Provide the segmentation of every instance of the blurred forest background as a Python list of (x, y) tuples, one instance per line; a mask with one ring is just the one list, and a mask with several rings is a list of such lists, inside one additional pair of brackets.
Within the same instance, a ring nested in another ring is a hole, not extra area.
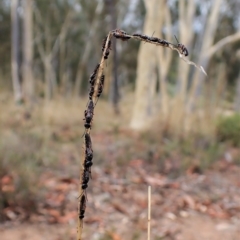
[[(174, 191), (179, 190), (180, 202), (173, 210), (170, 205), (164, 206), (155, 218), (158, 219), (166, 213), (166, 218), (171, 220), (181, 213), (186, 215), (186, 209), (207, 213), (211, 218), (230, 219), (237, 217), (232, 208), (225, 207), (224, 203), (230, 201), (235, 210), (240, 208), (238, 198), (225, 199), (226, 192), (234, 194), (239, 191), (239, 186), (240, 138), (240, 0), (189, 0), (90, 0), (0, 0), (0, 177), (1, 181), (0, 200), (0, 221), (63, 223), (74, 227), (73, 223), (76, 219), (76, 203), (80, 165), (82, 150), (83, 117), (89, 90), (88, 79), (101, 57), (102, 41), (110, 30), (119, 28), (130, 34), (139, 33), (159, 37), (177, 45), (174, 35), (188, 48), (190, 60), (204, 67), (208, 77), (195, 68), (180, 59), (177, 52), (131, 39), (125, 42), (115, 40), (105, 69), (106, 81), (103, 94), (96, 107), (92, 134), (94, 147), (93, 190), (89, 190), (89, 201), (87, 211), (87, 222), (91, 227), (100, 229), (97, 239), (129, 239), (119, 237), (127, 231), (103, 230), (109, 223), (107, 217), (93, 215), (97, 212), (107, 215), (100, 207), (100, 202), (123, 215), (115, 216), (116, 225), (122, 217), (127, 215), (127, 208), (121, 204), (129, 200), (127, 194), (119, 194), (133, 182), (135, 194), (145, 194), (141, 191), (146, 183), (158, 187), (174, 188), (172, 193), (153, 192), (153, 199), (165, 194), (176, 205)], [(210, 183), (217, 188), (226, 187), (220, 195), (210, 188), (201, 200), (202, 188), (194, 195), (183, 193), (177, 186), (197, 180), (195, 174), (200, 174), (206, 177), (206, 187)], [(155, 236), (177, 239), (179, 232), (184, 234), (184, 226), (169, 227), (168, 222), (163, 230), (159, 225)], [(201, 239), (219, 239), (236, 239), (233, 231), (226, 236), (209, 230), (211, 235)], [(132, 210), (131, 217), (139, 215), (140, 209), (146, 208), (144, 200), (135, 199), (136, 209)], [(228, 183), (223, 183), (218, 179), (223, 179), (227, 171), (234, 178)], [(143, 225), (142, 219), (130, 219), (130, 222), (141, 229)], [(142, 239), (137, 230), (130, 239)], [(229, 185), (236, 186), (235, 193), (227, 191)], [(112, 195), (119, 199), (119, 203), (111, 202)], [(68, 229), (69, 240), (75, 232)], [(178, 181), (181, 176), (186, 176), (185, 182)], [(211, 178), (215, 173), (218, 177), (216, 182)], [(182, 239), (198, 239), (191, 238), (187, 235)], [(165, 203), (156, 201), (156, 206)], [(174, 179), (176, 185), (168, 183)], [(109, 197), (101, 192), (109, 192)], [(86, 234), (92, 235), (90, 229)], [(215, 193), (208, 195), (210, 191)]]

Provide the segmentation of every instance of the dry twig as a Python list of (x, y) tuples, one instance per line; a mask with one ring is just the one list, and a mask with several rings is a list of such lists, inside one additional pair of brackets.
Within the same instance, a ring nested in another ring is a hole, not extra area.
[[(82, 158), (82, 164), (80, 176), (81, 187), (79, 189), (80, 194), (78, 216), (78, 229), (77, 240), (81, 240), (83, 220), (85, 214), (87, 197), (86, 192), (90, 178), (91, 174), (91, 169), (93, 156), (92, 143), (90, 133), (91, 128), (96, 104), (103, 90), (104, 84), (104, 76), (103, 72), (104, 70), (105, 62), (108, 58), (111, 48), (111, 38), (114, 37), (123, 41), (127, 41), (130, 39), (134, 39), (142, 41), (164, 47), (169, 48), (178, 52), (181, 59), (182, 59), (187, 63), (194, 66), (207, 75), (205, 71), (202, 66), (199, 66), (185, 58), (188, 54), (186, 47), (182, 44), (179, 43), (176, 45), (159, 38), (155, 37), (150, 37), (146, 35), (137, 33), (132, 35), (128, 35), (125, 31), (118, 29), (109, 32), (107, 36), (104, 40), (102, 46), (102, 57), (100, 62), (95, 68), (93, 72), (90, 77), (89, 84), (90, 82), (89, 96), (89, 100), (85, 111), (84, 112), (84, 124), (85, 128), (84, 139), (84, 158)], [(150, 240), (150, 233), (151, 211), (151, 188), (149, 185), (148, 192), (148, 240)]]

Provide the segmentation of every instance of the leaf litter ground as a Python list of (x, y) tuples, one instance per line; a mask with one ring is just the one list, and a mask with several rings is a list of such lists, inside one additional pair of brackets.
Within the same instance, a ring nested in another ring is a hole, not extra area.
[[(83, 233), (84, 239), (111, 239), (115, 240), (146, 239), (147, 227), (147, 186), (152, 185), (152, 239), (167, 239), (186, 240), (191, 239), (212, 240), (239, 239), (240, 233), (240, 167), (226, 159), (222, 158), (213, 164), (211, 168), (202, 172), (195, 165), (190, 166), (180, 174), (178, 170), (181, 157), (175, 161), (170, 158), (161, 159), (161, 153), (153, 151), (149, 145), (139, 140), (139, 135), (128, 131), (119, 131), (116, 135), (111, 132), (100, 132), (92, 136), (94, 144), (95, 154), (94, 165), (92, 169), (92, 180), (87, 193), (88, 199)], [(75, 239), (76, 232), (77, 204), (79, 181), (79, 165), (74, 156), (71, 145), (64, 144), (58, 160), (60, 163), (57, 169), (47, 169), (39, 177), (38, 185), (40, 198), (36, 200), (36, 211), (28, 213), (22, 206), (12, 206), (2, 210), (6, 221), (0, 225), (1, 240), (14, 239), (35, 240), (42, 239)], [(5, 176), (1, 179), (3, 191), (14, 191), (11, 176)], [(65, 143), (72, 135), (68, 129), (67, 134), (62, 134)], [(79, 140), (76, 148), (81, 149)]]

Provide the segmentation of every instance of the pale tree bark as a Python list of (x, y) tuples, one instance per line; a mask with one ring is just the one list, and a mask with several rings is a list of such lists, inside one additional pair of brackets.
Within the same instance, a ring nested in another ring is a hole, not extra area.
[(234, 43), (235, 42), (240, 40), (240, 28), (239, 31), (236, 33), (228, 36), (220, 40), (215, 44), (209, 48), (206, 52), (206, 56), (210, 58), (218, 51), (222, 49), (225, 45)]
[(23, 42), (23, 57), (24, 61), (23, 72), (24, 95), (26, 100), (32, 102), (33, 102), (34, 98), (34, 82), (32, 70), (33, 47), (33, 38), (32, 34), (33, 26), (32, 5), (32, 0), (24, 0), (23, 2), (24, 12), (23, 25), (24, 29)]
[[(80, 58), (77, 71), (74, 89), (74, 96), (77, 97), (78, 97), (81, 90), (81, 87), (83, 75), (83, 71), (87, 64), (87, 61), (89, 57), (91, 50), (93, 41), (88, 41), (90, 40), (86, 41), (86, 45), (84, 49), (85, 49), (83, 54)], [(95, 18), (92, 23), (92, 24), (89, 28), (89, 34), (87, 39), (92, 39), (98, 27), (99, 23), (98, 18), (102, 11), (103, 7), (103, 3), (102, 1), (98, 1), (98, 4), (95, 11)]]
[[(185, 110), (185, 105), (187, 94), (188, 78), (190, 66), (183, 61), (179, 60), (178, 65), (178, 75), (177, 90), (175, 98), (173, 100), (172, 110), (171, 112), (172, 114), (169, 120), (171, 123), (173, 130), (177, 133), (183, 132), (185, 128), (186, 119)], [(194, 35), (194, 28), (193, 21), (195, 16), (196, 6), (195, 1), (179, 0), (179, 41), (185, 45), (190, 53), (192, 48), (193, 41)]]
[[(167, 118), (169, 113), (169, 100), (167, 88), (167, 76), (169, 69), (172, 57), (172, 51), (169, 51), (169, 49), (165, 49), (160, 47), (156, 49), (158, 51), (157, 54), (158, 71), (159, 75), (160, 95), (162, 116), (163, 118)], [(166, 28), (166, 32), (165, 34), (167, 42), (168, 40), (169, 42), (172, 37), (172, 28), (171, 15), (170, 10), (165, 1), (161, 1), (161, 7), (160, 5), (161, 12), (156, 20), (158, 27), (159, 30), (160, 28), (160, 38), (163, 38), (162, 29), (162, 28), (165, 22)]]
[[(179, 2), (179, 22), (180, 38), (180, 42), (184, 44), (191, 53), (192, 43), (193, 43), (194, 31), (193, 21), (195, 14), (196, 6), (195, 1), (191, 1), (181, 0)], [(177, 99), (179, 100), (183, 108), (185, 102), (187, 90), (188, 77), (190, 66), (183, 61), (180, 60), (179, 63), (178, 67), (178, 71), (179, 91), (178, 96), (180, 97)]]
[(67, 45), (66, 38), (68, 30), (68, 28), (70, 25), (71, 20), (72, 18), (73, 12), (70, 10), (67, 14), (67, 15), (61, 29), (60, 33), (58, 37), (59, 45), (59, 57), (60, 55), (59, 62), (59, 72), (60, 82), (59, 86), (60, 90), (60, 93), (66, 93), (67, 89), (68, 82), (64, 81), (66, 80), (65, 76), (69, 73), (65, 73), (68, 72), (69, 59), (66, 56), (66, 47)]
[(11, 3), (11, 10), (12, 38), (12, 45), (11, 58), (11, 62), (12, 80), (13, 84), (14, 98), (16, 103), (21, 103), (23, 99), (22, 95), (22, 91), (19, 76), (19, 62), (18, 58), (19, 54), (19, 19), (17, 11), (17, 9), (19, 5), (19, 0), (12, 0)]
[[(119, 93), (118, 71), (118, 60), (117, 47), (117, 43), (116, 39), (113, 39), (112, 46), (113, 54), (112, 52), (113, 60), (113, 65), (112, 72), (113, 78), (111, 86), (110, 99), (113, 105), (114, 111), (114, 112), (116, 115), (120, 114), (119, 103), (120, 96)], [(116, 29), (117, 27), (117, 21), (116, 0), (110, 0), (110, 3), (109, 1), (105, 2), (109, 5), (109, 10), (111, 17), (111, 29)]]
[(235, 101), (235, 111), (239, 113), (240, 113), (240, 73), (237, 80), (236, 94)]
[[(236, 112), (240, 113), (240, 72), (237, 80), (237, 82), (236, 93), (234, 105), (235, 105), (234, 107)], [(240, 59), (240, 50), (238, 50), (236, 56), (237, 54), (237, 58)]]
[[(156, 76), (155, 70), (156, 68), (156, 46), (148, 44), (141, 43), (139, 52), (138, 56), (137, 73), (136, 85), (134, 106), (133, 107), (133, 113), (130, 126), (135, 129), (140, 129), (148, 126), (152, 116), (149, 116), (149, 103), (148, 105), (149, 99), (149, 93), (152, 86), (156, 85), (156, 81), (154, 82), (151, 81), (151, 86), (149, 81)], [(161, 14), (160, 7), (162, 1), (156, 0), (145, 0), (146, 12), (145, 22), (144, 25), (143, 32), (147, 34), (153, 33), (157, 29), (156, 24), (157, 24), (156, 20), (159, 14)]]
[[(206, 24), (204, 33), (203, 34), (203, 41), (201, 49), (199, 52), (199, 58), (198, 63), (205, 69), (207, 68), (210, 58), (207, 54), (207, 53), (209, 49), (213, 44), (215, 34), (217, 29), (220, 10), (220, 6), (221, 6), (223, 0), (215, 0), (212, 5), (209, 17)], [(194, 77), (193, 78), (193, 82), (190, 90), (189, 95), (187, 106), (187, 112), (190, 113), (193, 109), (194, 106), (197, 99), (197, 93), (201, 87), (205, 76), (199, 71), (195, 71)]]
[[(46, 37), (45, 45), (40, 41), (36, 42), (36, 45), (38, 49), (39, 54), (44, 66), (44, 70), (45, 90), (45, 100), (47, 101), (51, 99), (56, 93), (57, 88), (56, 77), (55, 71), (52, 62), (53, 58), (56, 54), (59, 48), (60, 43), (65, 37), (69, 28), (70, 22), (71, 16), (70, 18), (71, 12), (69, 12), (66, 17), (60, 31), (53, 44), (52, 43), (50, 37), (50, 33), (48, 28), (46, 24), (44, 24), (44, 29), (45, 27), (44, 33)], [(40, 26), (44, 22), (38, 9), (36, 8), (35, 9), (36, 22), (37, 22), (36, 28), (38, 28), (38, 32), (41, 33), (41, 31), (38, 27), (39, 24)]]

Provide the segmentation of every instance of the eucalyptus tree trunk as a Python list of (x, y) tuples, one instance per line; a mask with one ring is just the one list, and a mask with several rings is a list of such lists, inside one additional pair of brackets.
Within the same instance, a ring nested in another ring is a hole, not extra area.
[(33, 38), (32, 34), (33, 30), (33, 23), (32, 4), (32, 0), (24, 0), (23, 3), (24, 9), (23, 28), (24, 26), (23, 45), (23, 58), (24, 60), (23, 71), (24, 91), (25, 99), (32, 102), (34, 99), (34, 82), (32, 70), (33, 47)]
[[(215, 34), (217, 29), (220, 10), (220, 6), (221, 6), (223, 0), (215, 0), (212, 4), (209, 17), (208, 18), (203, 34), (203, 41), (200, 52), (199, 53), (199, 58), (198, 63), (205, 69), (207, 68), (210, 58), (208, 54), (208, 52), (210, 48), (213, 44)], [(194, 106), (196, 102), (198, 93), (203, 83), (204, 77), (204, 75), (199, 71), (195, 71), (195, 73), (193, 79), (193, 83), (190, 90), (189, 97), (187, 105), (187, 111), (188, 113), (192, 111)]]
[[(184, 44), (191, 53), (194, 34), (194, 25), (192, 24), (195, 16), (196, 5), (194, 1), (179, 0), (179, 24), (180, 42)], [(190, 65), (186, 64), (185, 62), (180, 60), (179, 63), (178, 67), (178, 71), (179, 91), (177, 101), (183, 106), (181, 106), (183, 109), (185, 101), (187, 93), (188, 74), (189, 74)]]
[(59, 49), (60, 44), (65, 41), (65, 37), (67, 34), (71, 21), (72, 12), (70, 10), (68, 13), (61, 27), (59, 34), (55, 37), (55, 40), (52, 44), (52, 38), (50, 34), (50, 30), (48, 25), (46, 24), (45, 24), (40, 12), (36, 6), (35, 9), (34, 14), (35, 12), (36, 26), (37, 31), (40, 35), (42, 30), (38, 27), (44, 24), (44, 33), (47, 37), (45, 42), (41, 42), (41, 41), (36, 42), (36, 46), (38, 50), (40, 57), (44, 67), (45, 90), (45, 100), (47, 101), (49, 100), (57, 94), (57, 87), (56, 72), (53, 65), (54, 56), (55, 56)]
[[(117, 43), (116, 39), (113, 39), (112, 47), (113, 53), (113, 65), (112, 72), (113, 80), (111, 86), (110, 99), (113, 105), (115, 114), (119, 114), (120, 113), (119, 104), (119, 97), (120, 99), (119, 92), (118, 71), (118, 60), (117, 47)], [(117, 28), (117, 17), (116, 4), (116, 0), (111, 0), (108, 3), (110, 7), (110, 11), (112, 23), (111, 29), (115, 29)]]
[[(169, 99), (167, 87), (167, 76), (172, 58), (172, 54), (173, 52), (168, 49), (164, 49), (163, 47), (159, 47), (155, 50), (157, 50), (157, 59), (159, 78), (160, 94), (161, 106), (161, 110), (162, 116), (165, 120), (168, 116), (169, 112)], [(166, 2), (162, 1), (161, 0), (161, 4), (160, 8), (162, 9), (161, 15), (160, 13), (156, 22), (158, 23), (157, 26), (160, 31), (159, 30), (160, 36), (158, 37), (163, 38), (162, 32), (162, 28), (164, 24), (166, 27), (166, 31), (165, 36), (166, 40), (170, 41), (171, 43), (172, 35), (172, 23), (170, 10)]]
[[(172, 125), (176, 133), (180, 133), (185, 130), (186, 120), (185, 107), (187, 95), (188, 79), (190, 67), (191, 66), (185, 63), (187, 62), (181, 61), (179, 58), (178, 62), (177, 83), (177, 91), (174, 100), (172, 108), (172, 113), (174, 114), (170, 119)], [(194, 35), (194, 25), (193, 23), (195, 15), (196, 7), (195, 1), (179, 0), (179, 38), (180, 42), (184, 44), (187, 48), (190, 54), (191, 52)]]
[[(87, 41), (85, 46), (84, 48), (84, 52), (79, 61), (76, 77), (75, 81), (74, 92), (74, 96), (78, 98), (81, 91), (81, 87), (84, 69), (85, 67), (86, 69), (87, 61), (91, 52), (91, 50), (93, 43), (92, 41)], [(98, 18), (102, 11), (103, 7), (103, 2), (101, 1), (99, 1), (95, 11), (95, 18), (89, 28), (89, 32), (87, 40), (88, 39), (92, 39), (95, 33), (97, 28), (98, 28), (99, 24)]]
[(240, 113), (240, 73), (237, 80), (237, 83), (236, 93), (235, 102), (235, 111), (239, 113)]
[[(151, 118), (149, 107), (151, 107), (151, 102), (152, 104), (150, 93), (151, 95), (152, 90), (156, 85), (156, 71), (155, 73), (156, 65), (156, 46), (149, 44), (145, 44), (141, 43), (138, 55), (137, 66), (137, 74), (135, 95), (135, 99), (133, 109), (133, 113), (130, 126), (135, 129), (141, 129), (149, 126)], [(160, 14), (162, 14), (160, 7), (163, 1), (155, 0), (145, 0), (146, 11), (146, 15), (145, 20), (143, 31), (146, 34), (150, 34), (158, 30), (157, 24), (158, 22), (156, 20)]]
[(19, 5), (19, 0), (12, 0), (11, 3), (11, 11), (12, 31), (12, 43), (11, 62), (12, 80), (13, 84), (14, 98), (16, 103), (21, 103), (23, 99), (22, 95), (22, 91), (20, 82), (19, 73), (19, 19), (17, 11), (17, 9)]
[[(235, 111), (239, 113), (240, 113), (240, 72), (237, 80), (236, 94), (235, 99), (235, 103), (233, 104), (235, 104), (234, 108), (235, 106)], [(238, 50), (237, 54), (236, 54), (239, 60), (240, 58), (240, 50)]]

